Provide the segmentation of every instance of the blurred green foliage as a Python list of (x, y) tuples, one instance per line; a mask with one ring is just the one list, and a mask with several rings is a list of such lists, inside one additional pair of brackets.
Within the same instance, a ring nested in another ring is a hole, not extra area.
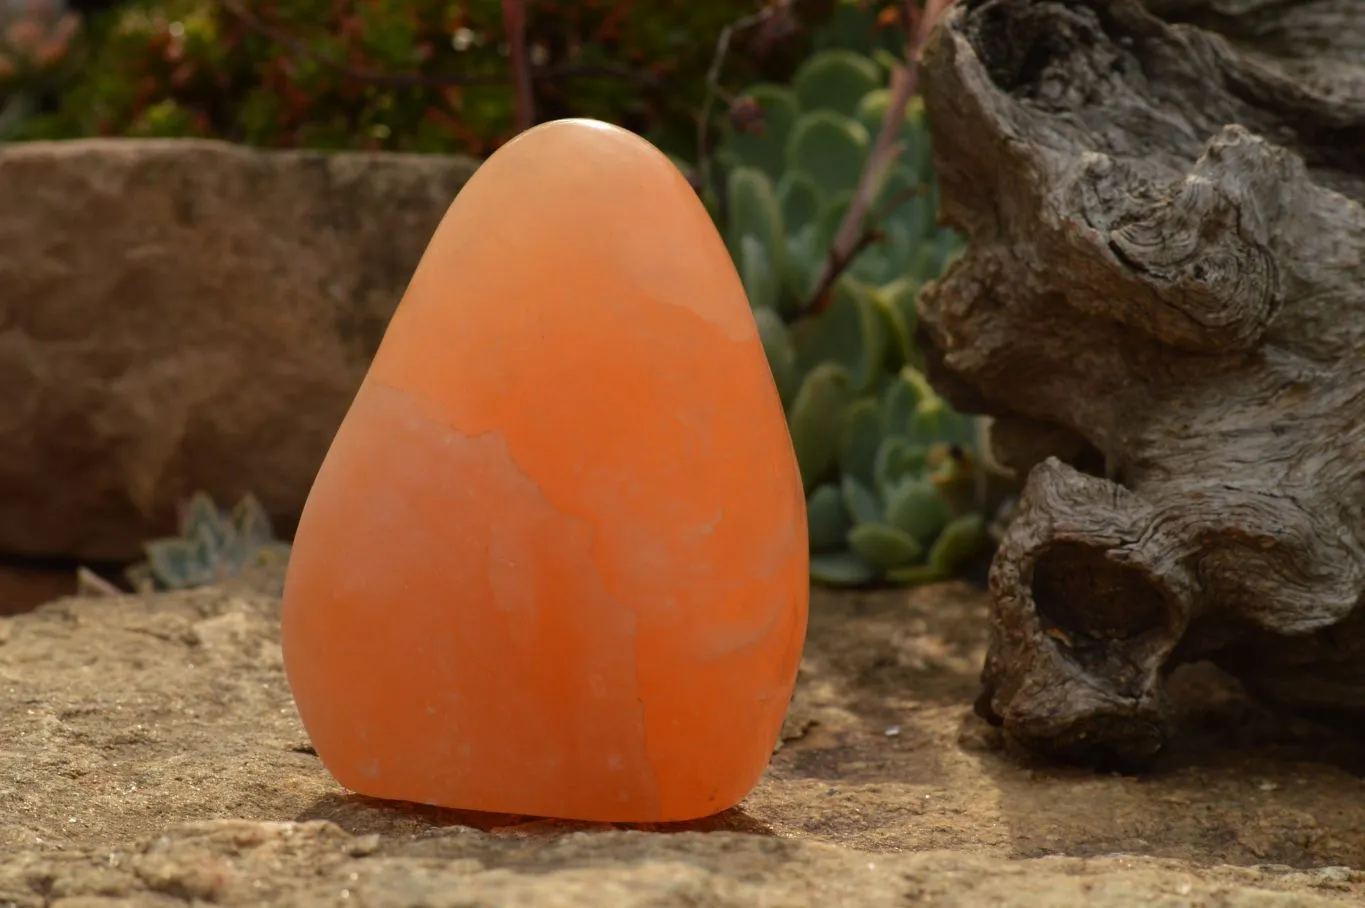
[(71, 48), (79, 30), (79, 17), (67, 12), (61, 0), (0, 0), (0, 141), (17, 132), (40, 110), (44, 96), (52, 94), (72, 78), (74, 59)]
[[(89, 20), (69, 51), (76, 70), (56, 91), (36, 92), (40, 103), (7, 138), (30, 139), (105, 135), (151, 137), (213, 137), (256, 146), (488, 154), (514, 133), (513, 97), (499, 0), (129, 0)], [(650, 137), (666, 149), (689, 159), (695, 156), (695, 118), (706, 93), (705, 78), (720, 30), (759, 4), (705, 0), (526, 0), (527, 49), (534, 67), (553, 72), (534, 83), (537, 120), (579, 115), (614, 122)], [(791, 34), (748, 34), (727, 63), (727, 78), (784, 80), (810, 49), (809, 30)], [(823, 22), (836, 5), (830, 0), (794, 4), (801, 17)], [(0, 99), (33, 88), (0, 72)], [(481, 84), (441, 84), (473, 79)]]

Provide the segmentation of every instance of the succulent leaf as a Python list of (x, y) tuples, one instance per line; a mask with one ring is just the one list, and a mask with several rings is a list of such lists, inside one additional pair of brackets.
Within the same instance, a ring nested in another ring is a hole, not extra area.
[(858, 98), (853, 113), (854, 118), (863, 125), (870, 135), (876, 136), (889, 109), (892, 93), (889, 88), (884, 86), (879, 86)]
[(867, 57), (850, 50), (834, 49), (816, 53), (805, 61), (793, 76), (793, 87), (802, 112), (826, 110), (849, 116), (854, 116), (861, 98), (881, 87), (884, 77), (878, 65)]
[(950, 576), (981, 552), (989, 539), (986, 519), (981, 513), (968, 513), (955, 518), (945, 526), (929, 550), (928, 563)]
[(756, 308), (753, 312), (759, 336), (784, 408), (788, 407), (799, 389), (800, 377), (797, 367), (795, 350), (787, 327), (778, 314), (770, 308)]
[(256, 496), (246, 493), (234, 507), (228, 519), (238, 540), (244, 545), (251, 548), (265, 547), (275, 542), (273, 524), (268, 512)]
[[(776, 305), (776, 283), (785, 266), (786, 240), (781, 211), (770, 179), (762, 171), (748, 167), (740, 167), (731, 172), (727, 184), (727, 203), (730, 219), (728, 231), (732, 255), (742, 266), (752, 261), (751, 267), (759, 277), (765, 298), (760, 302), (755, 300), (747, 283), (751, 305)], [(761, 265), (756, 263), (765, 256), (767, 260)]]
[(915, 368), (907, 366), (902, 368), (899, 373), (899, 379), (909, 385), (914, 394), (916, 410), (928, 405), (939, 403), (940, 399), (922, 372)]
[(807, 502), (809, 545), (812, 553), (822, 553), (842, 550), (846, 543), (846, 535), (852, 524), (839, 488), (831, 483), (822, 483), (809, 496)]
[(854, 524), (858, 524), (882, 521), (884, 512), (883, 503), (872, 489), (864, 485), (853, 476), (846, 475), (841, 478), (840, 488), (844, 505)]
[(738, 252), (734, 256), (739, 274), (751, 307), (756, 310), (774, 310), (779, 303), (781, 289), (780, 276), (774, 269), (773, 254), (759, 238), (745, 234), (738, 239)]
[(195, 588), (239, 575), (248, 564), (286, 560), (292, 547), (287, 543), (275, 540), (269, 515), (258, 499), (247, 493), (230, 512), (221, 511), (207, 494), (197, 491), (181, 505), (180, 536), (154, 540), (144, 544), (146, 560), (128, 568), (124, 575), (136, 590)]
[(167, 538), (152, 541), (144, 545), (148, 569), (157, 585), (164, 589), (186, 589), (211, 583), (214, 578), (210, 564), (201, 560), (201, 549), (193, 539)]
[(918, 403), (918, 397), (914, 387), (899, 374), (887, 384), (881, 395), (880, 406), (882, 426), (882, 432), (887, 435), (905, 433), (908, 429)]
[(925, 468), (928, 446), (914, 442), (902, 435), (891, 435), (884, 439), (878, 453), (875, 469), (877, 487), (882, 490), (889, 490), (898, 485), (905, 479), (922, 475)]
[(827, 247), (820, 242), (818, 223), (812, 223), (788, 231), (786, 267), (783, 277), (783, 286), (790, 304), (783, 307), (784, 313), (794, 315), (798, 307), (810, 299), (816, 289), (827, 254)]
[[(888, 355), (885, 364), (888, 369), (897, 370), (904, 365), (914, 365), (921, 358), (914, 337), (917, 315), (914, 308), (914, 298), (917, 288), (910, 280), (900, 278), (873, 288), (869, 294), (883, 320), (888, 337)], [(893, 378), (886, 383), (889, 388), (895, 386), (898, 382)]]
[(925, 547), (930, 546), (950, 520), (951, 515), (947, 504), (930, 481), (920, 478), (904, 479), (886, 493), (887, 504), (886, 515), (888, 521), (914, 538)]
[(848, 531), (849, 549), (874, 566), (884, 570), (911, 564), (923, 554), (923, 546), (913, 537), (896, 527), (878, 523), (860, 523)]
[(815, 327), (794, 335), (799, 363), (807, 369), (827, 360), (838, 363), (847, 370), (855, 390), (862, 392), (870, 389), (880, 377), (889, 339), (882, 318), (866, 292), (852, 280), (840, 279), (834, 285), (829, 305), (820, 315), (808, 320), (815, 322)]
[(820, 110), (802, 114), (793, 126), (788, 142), (787, 152), (788, 166), (807, 174), (827, 197), (854, 189), (870, 144), (868, 132), (860, 123), (832, 111)]
[(844, 587), (853, 587), (865, 585), (877, 579), (879, 571), (853, 552), (844, 551), (833, 553), (812, 555), (810, 562), (810, 575), (815, 582), (829, 586)]
[(815, 240), (822, 251), (822, 255), (827, 255), (832, 248), (845, 215), (854, 200), (854, 192), (852, 188), (846, 188), (822, 195), (823, 203), (814, 223), (815, 229)]
[(855, 478), (865, 486), (874, 487), (876, 458), (882, 438), (881, 420), (877, 403), (873, 398), (867, 397), (855, 401), (847, 411), (839, 452), (839, 468), (842, 475)]
[(224, 517), (210, 496), (201, 491), (196, 491), (180, 508), (180, 532), (181, 538), (194, 540), (206, 536), (216, 548), (226, 545), (232, 532), (231, 524)]
[(921, 565), (913, 565), (895, 568), (886, 572), (886, 580), (899, 585), (912, 586), (942, 582), (951, 579), (951, 573), (946, 573), (938, 566), (926, 563)]
[(796, 229), (813, 224), (824, 206), (824, 201), (818, 185), (811, 177), (799, 171), (792, 170), (785, 173), (778, 181), (774, 189), (782, 220), (789, 229)]
[(878, 228), (879, 238), (867, 246), (852, 262), (847, 272), (852, 277), (873, 285), (878, 285), (892, 281), (901, 274), (911, 255), (912, 247), (910, 236), (904, 224), (896, 221), (884, 221)]
[(834, 463), (846, 410), (852, 398), (851, 382), (846, 369), (837, 363), (827, 362), (817, 366), (808, 373), (799, 390), (789, 413), (789, 428), (805, 488), (809, 490), (822, 478)]

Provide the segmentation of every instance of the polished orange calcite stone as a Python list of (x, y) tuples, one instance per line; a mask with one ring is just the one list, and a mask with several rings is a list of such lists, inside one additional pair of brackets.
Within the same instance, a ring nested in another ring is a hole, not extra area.
[(458, 808), (614, 822), (678, 821), (734, 806), (757, 783), (769, 760), (793, 687), (808, 617), (807, 521), (801, 483), (779, 400), (741, 284), (715, 228), (684, 178), (662, 153), (627, 131), (591, 121), (568, 119), (529, 130), (493, 155), (462, 190), (429, 245), (315, 481), (297, 532), (283, 601), (283, 658), (300, 713), (321, 759), (343, 786), (366, 795)]

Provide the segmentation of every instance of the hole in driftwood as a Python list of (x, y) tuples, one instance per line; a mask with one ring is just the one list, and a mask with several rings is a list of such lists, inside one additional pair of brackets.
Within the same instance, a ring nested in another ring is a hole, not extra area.
[(1164, 595), (1140, 570), (1111, 561), (1104, 550), (1073, 542), (1058, 542), (1038, 557), (1033, 570), (1032, 593), (1037, 613), (1044, 626), (1090, 638), (1128, 640), (1166, 624), (1168, 611)]

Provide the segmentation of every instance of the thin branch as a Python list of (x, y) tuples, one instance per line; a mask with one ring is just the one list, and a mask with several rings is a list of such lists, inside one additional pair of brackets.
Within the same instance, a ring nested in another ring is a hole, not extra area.
[[(828, 265), (822, 272), (821, 277), (806, 303), (796, 311), (804, 315), (818, 315), (829, 305), (830, 291), (838, 277), (866, 248), (884, 238), (872, 225), (855, 236), (853, 245), (844, 252), (837, 244), (831, 248)], [(869, 219), (870, 224), (881, 224), (896, 209), (911, 199), (922, 196), (928, 188), (921, 184), (905, 189), (895, 195)]]
[(514, 88), (515, 127), (518, 133), (528, 130), (535, 122), (535, 107), (530, 64), (527, 56), (525, 39), (526, 19), (523, 0), (502, 0), (503, 21), (509, 49), (509, 60)]
[(730, 97), (719, 83), (720, 74), (734, 33), (749, 29), (766, 21), (782, 8), (781, 2), (764, 7), (731, 23), (721, 30), (717, 40), (711, 64), (706, 75), (706, 91), (697, 125), (697, 163), (701, 192), (711, 186), (711, 171), (708, 144), (708, 131), (714, 102), (718, 97), (724, 100)]
[[(514, 81), (510, 74), (481, 76), (427, 75), (419, 73), (387, 73), (355, 67), (315, 52), (300, 41), (268, 24), (242, 6), (239, 0), (219, 0), (223, 8), (246, 27), (264, 37), (293, 51), (297, 56), (309, 59), (346, 77), (371, 84), (397, 88), (444, 88), (465, 86), (506, 85)], [(606, 65), (577, 66), (529, 67), (529, 77), (532, 82), (561, 80), (583, 77), (609, 77), (635, 81), (653, 87), (661, 87), (665, 81), (650, 73)]]
[(874, 143), (855, 187), (854, 197), (841, 222), (817, 284), (817, 291), (807, 302), (814, 312), (821, 311), (828, 301), (828, 290), (866, 244), (860, 243), (860, 235), (875, 225), (866, 225), (868, 214), (889, 169), (901, 152), (897, 138), (904, 124), (906, 109), (917, 88), (918, 56), (932, 29), (952, 0), (927, 0), (923, 11), (915, 9), (913, 0), (903, 0), (907, 29), (906, 63), (891, 73), (891, 98)]

